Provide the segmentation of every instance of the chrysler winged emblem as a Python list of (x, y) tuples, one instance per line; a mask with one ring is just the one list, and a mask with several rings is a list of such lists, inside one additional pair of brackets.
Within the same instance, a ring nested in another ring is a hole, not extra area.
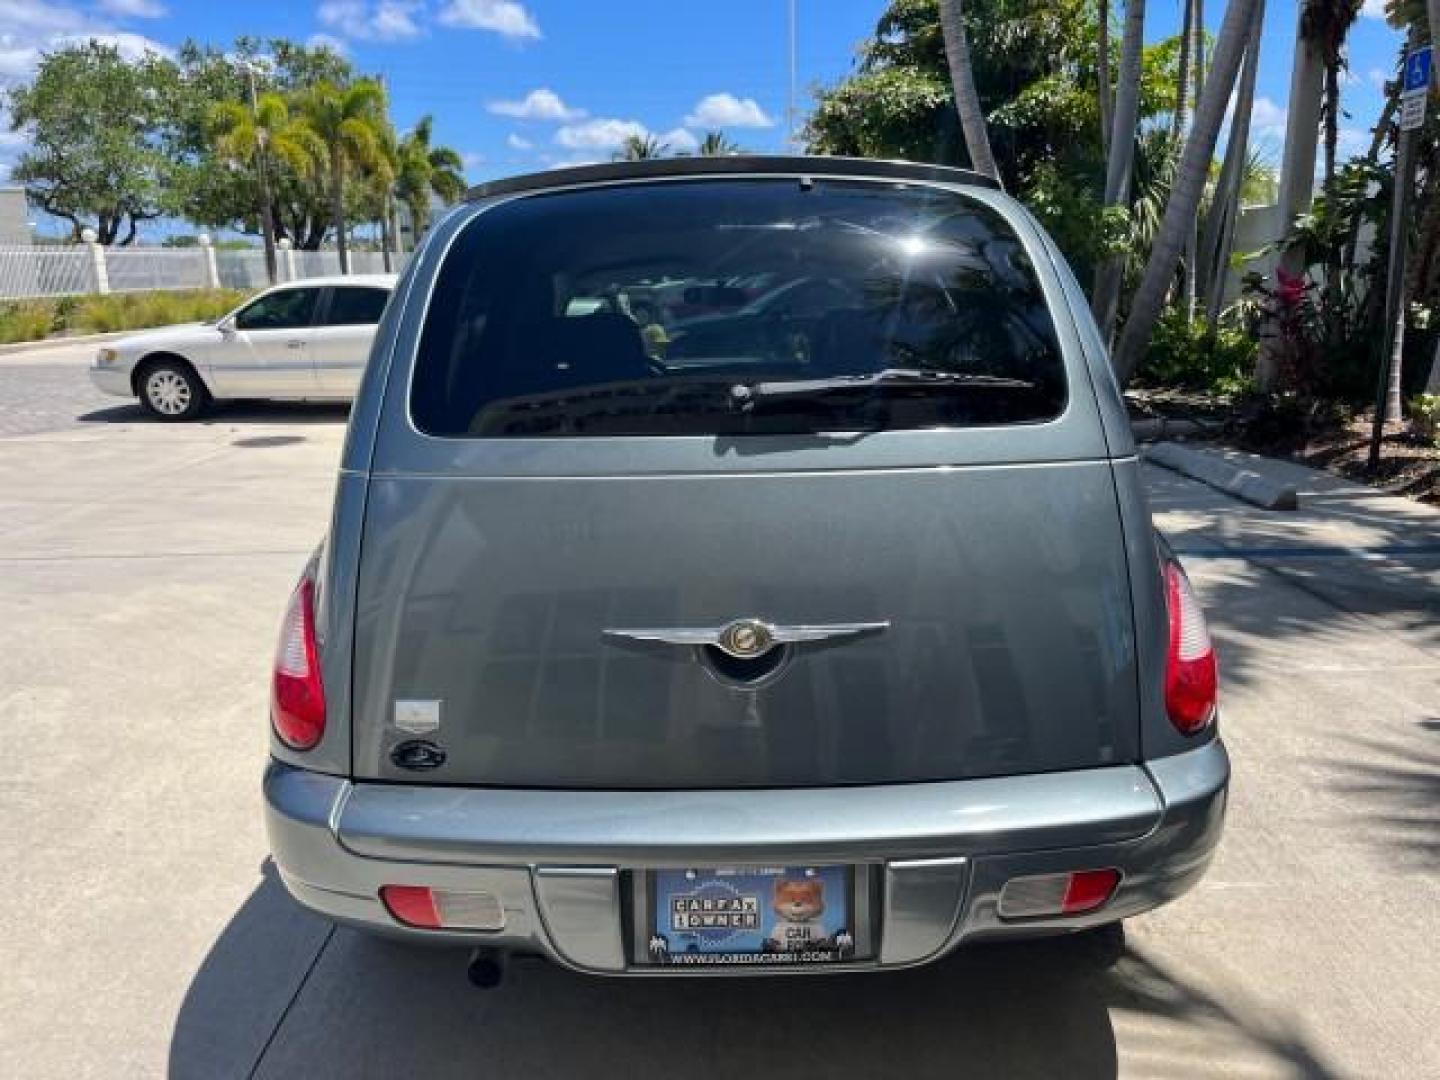
[(624, 628), (608, 628), (603, 631), (604, 636), (635, 641), (683, 646), (713, 646), (732, 658), (743, 660), (758, 659), (780, 645), (821, 642), (857, 637), (887, 630), (889, 621), (824, 624), (781, 625), (769, 623), (756, 618), (741, 618), (718, 627)]

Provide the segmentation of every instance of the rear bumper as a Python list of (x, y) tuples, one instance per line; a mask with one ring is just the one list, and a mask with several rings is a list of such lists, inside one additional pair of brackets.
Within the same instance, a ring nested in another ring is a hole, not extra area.
[[(871, 867), (878, 933), (873, 958), (823, 970), (902, 967), (938, 958), (964, 942), (1072, 931), (1139, 914), (1183, 894), (1202, 875), (1221, 833), (1230, 768), (1223, 744), (1217, 739), (1192, 751), (1146, 764), (1033, 776), (848, 789), (656, 792), (547, 791), (363, 784), (270, 761), (264, 783), (268, 834), (282, 879), (299, 903), (336, 921), (414, 941), (538, 952), (572, 968), (600, 973), (675, 974), (677, 969), (634, 966), (637, 945), (626, 916), (632, 872), (655, 867), (850, 862)], [(1006, 921), (996, 910), (1001, 889), (1012, 877), (1105, 867), (1120, 869), (1122, 884), (1107, 905), (1086, 916)], [(495, 893), (506, 911), (506, 929), (495, 933), (416, 930), (397, 924), (377, 898), (384, 884), (408, 884)]]

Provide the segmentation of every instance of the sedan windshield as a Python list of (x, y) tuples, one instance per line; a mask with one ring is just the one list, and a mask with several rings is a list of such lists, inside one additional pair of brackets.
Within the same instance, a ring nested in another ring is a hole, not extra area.
[(625, 185), (517, 198), (481, 213), (463, 229), (444, 260), (426, 317), (412, 388), (412, 414), (421, 431), (442, 436), (521, 437), (593, 435), (768, 435), (1029, 423), (1058, 416), (1067, 398), (1063, 364), (1045, 299), (1021, 242), (999, 212), (956, 190), (875, 182), (723, 179)]

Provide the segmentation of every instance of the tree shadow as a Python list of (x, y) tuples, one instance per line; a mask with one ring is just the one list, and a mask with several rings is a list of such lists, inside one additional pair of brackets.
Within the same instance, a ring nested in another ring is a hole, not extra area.
[(1319, 763), (1336, 791), (1346, 797), (1346, 825), (1368, 844), (1385, 843), (1400, 856), (1398, 868), (1425, 873), (1440, 872), (1440, 744), (1424, 741), (1440, 735), (1440, 718), (1433, 717), (1417, 722), (1419, 739), (1379, 738), (1355, 735), (1341, 736), (1354, 752)]
[(1304, 663), (1332, 656), (1358, 667), (1408, 650), (1410, 664), (1440, 660), (1440, 512), (1375, 492), (1326, 482), (1320, 490), (1302, 492), (1300, 512), (1279, 514), (1250, 507), (1175, 474), (1152, 468), (1145, 475), (1157, 523), (1190, 571), (1217, 639), (1225, 684), (1270, 683), (1290, 659)]
[[(1217, 1036), (1247, 1055), (1307, 1076), (1331, 1076), (1315, 1051), (1282, 1024), (1268, 1024), (1197, 990), (1113, 933), (967, 948), (939, 963), (896, 973), (805, 977), (612, 979), (579, 975), (537, 959), (514, 960), (502, 989), (477, 992), (465, 981), (465, 952), (400, 945), (344, 929), (331, 930), (292, 904), (268, 862), (263, 880), (214, 945), (189, 986), (171, 1041), (170, 1077), (527, 1076), (832, 1077), (886, 1076), (1115, 1077), (1119, 1060), (1111, 1014), (1135, 1011)], [(1194, 1065), (1162, 1038), (1139, 1049), (1149, 1061), (1165, 1053), (1192, 1072)]]
[[(215, 403), (202, 417), (185, 426), (203, 426), (213, 424), (326, 424), (346, 422), (351, 406), (349, 402), (335, 401), (282, 401), (227, 399)], [(162, 424), (136, 402), (92, 410), (78, 416), (76, 420), (86, 423), (143, 423)]]

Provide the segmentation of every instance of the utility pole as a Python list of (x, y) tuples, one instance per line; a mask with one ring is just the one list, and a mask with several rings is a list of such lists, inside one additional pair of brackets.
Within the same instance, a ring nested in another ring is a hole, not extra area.
[(261, 196), (260, 215), (268, 282), (273, 285), (278, 281), (275, 242), (275, 232), (265, 144), (265, 132), (260, 120), (257, 90), (253, 63), (247, 59), (244, 63), (248, 84), (249, 94), (256, 135), (256, 164)]

